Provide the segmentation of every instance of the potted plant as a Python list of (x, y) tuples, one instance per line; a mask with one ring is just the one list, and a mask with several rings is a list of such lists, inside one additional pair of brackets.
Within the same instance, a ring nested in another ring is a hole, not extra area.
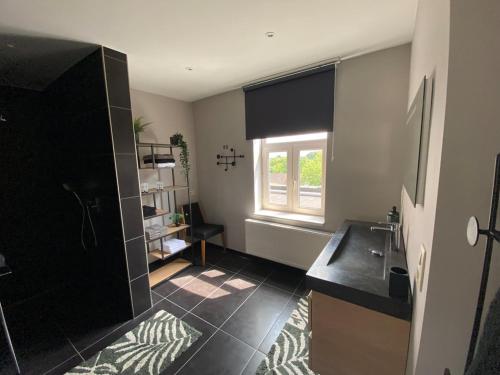
[(173, 213), (170, 217), (170, 218), (177, 228), (178, 227), (179, 227), (181, 223), (181, 220), (184, 219), (184, 215), (180, 213)]
[(190, 169), (189, 156), (189, 149), (188, 151), (187, 143), (184, 141), (183, 136), (181, 133), (175, 133), (174, 135), (170, 137), (170, 141), (173, 146), (177, 146), (181, 148), (180, 157), (180, 161), (185, 173), (186, 177), (188, 177)]
[(183, 141), (183, 135), (180, 133), (176, 133), (170, 137), (170, 143), (175, 146), (179, 146)]
[(146, 127), (152, 124), (151, 122), (144, 122), (144, 120), (142, 116), (134, 118), (133, 123), (134, 131), (137, 144), (138, 142), (139, 144), (139, 134), (145, 131)]

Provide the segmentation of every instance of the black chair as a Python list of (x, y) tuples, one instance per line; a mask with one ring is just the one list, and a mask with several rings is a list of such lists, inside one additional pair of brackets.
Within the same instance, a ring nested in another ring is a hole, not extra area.
[(205, 266), (205, 262), (206, 240), (220, 234), (224, 249), (225, 252), (226, 248), (226, 243), (225, 239), (224, 226), (219, 224), (215, 224), (205, 223), (198, 203), (191, 203), (192, 218), (189, 209), (189, 205), (183, 205), (183, 211), (186, 224), (191, 225), (190, 231), (192, 238), (201, 240), (201, 254), (202, 266)]
[[(0, 320), (9, 349), (11, 355), (16, 368), (17, 374), (21, 374), (19, 366), (11, 339), (6, 320), (4, 314), (2, 306), (0, 301)], [(11, 271), (5, 261), (5, 257), (0, 253), (0, 277), (6, 276), (11, 274)]]

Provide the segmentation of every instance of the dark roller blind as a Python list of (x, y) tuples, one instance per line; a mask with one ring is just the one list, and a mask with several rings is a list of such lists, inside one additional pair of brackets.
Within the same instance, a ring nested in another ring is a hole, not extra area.
[(292, 75), (244, 87), (245, 95), (246, 130), (246, 139), (254, 139), (297, 134), (326, 131), (332, 131), (333, 125), (334, 99), (335, 65), (328, 65)]

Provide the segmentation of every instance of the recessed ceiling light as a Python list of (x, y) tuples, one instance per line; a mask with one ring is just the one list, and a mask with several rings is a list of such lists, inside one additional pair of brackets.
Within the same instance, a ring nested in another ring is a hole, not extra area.
[(15, 44), (11, 43), (6, 43), (6, 46), (10, 48), (14, 48), (15, 46)]
[(188, 71), (192, 71), (193, 69), (193, 67), (189, 66), (188, 66), (184, 68)]
[(266, 32), (265, 35), (265, 36), (269, 38), (273, 38), (275, 35), (275, 33), (271, 31), (270, 32)]

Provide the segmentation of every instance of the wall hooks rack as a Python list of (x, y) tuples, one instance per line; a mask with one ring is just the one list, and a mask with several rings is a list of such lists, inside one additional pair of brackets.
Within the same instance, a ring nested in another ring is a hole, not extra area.
[[(217, 154), (217, 165), (224, 165), (225, 167), (224, 171), (228, 171), (229, 166), (236, 166), (236, 159), (239, 158), (244, 158), (244, 155), (240, 154), (241, 155), (236, 155), (236, 150), (233, 148), (229, 148), (228, 145), (223, 145), (223, 154)], [(226, 154), (226, 153), (228, 149), (229, 149), (230, 154)]]

